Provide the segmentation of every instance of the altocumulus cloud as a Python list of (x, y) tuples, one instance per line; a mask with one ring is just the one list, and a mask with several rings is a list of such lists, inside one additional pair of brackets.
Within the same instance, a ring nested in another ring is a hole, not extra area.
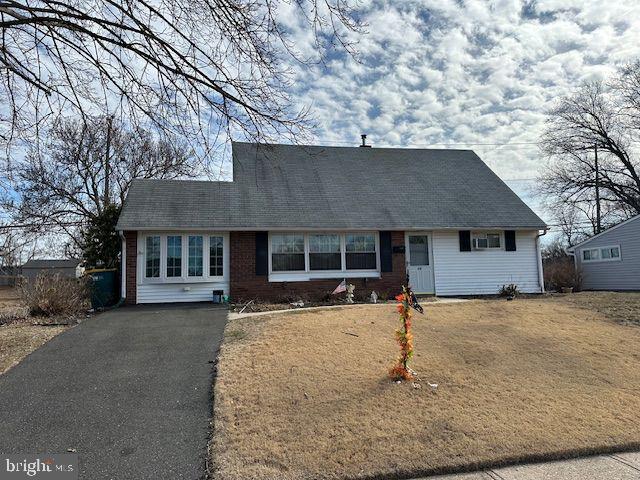
[[(436, 144), (493, 143), (521, 144), (508, 146), (470, 145), (503, 179), (521, 179), (507, 182), (539, 212), (537, 201), (526, 194), (527, 179), (535, 177), (544, 161), (535, 145), (544, 126), (546, 112), (558, 97), (568, 94), (583, 81), (608, 78), (620, 66), (640, 56), (640, 3), (634, 0), (605, 2), (594, 0), (491, 1), (413, 0), (392, 1), (372, 0), (362, 2), (359, 9), (368, 33), (359, 38), (359, 62), (344, 54), (337, 54), (310, 69), (291, 64), (294, 74), (293, 96), (299, 104), (311, 107), (317, 124), (313, 134), (315, 142), (337, 145), (356, 145), (360, 133), (367, 133), (376, 146), (444, 147)], [(293, 22), (290, 27), (296, 47), (306, 55), (313, 55), (310, 35)]]

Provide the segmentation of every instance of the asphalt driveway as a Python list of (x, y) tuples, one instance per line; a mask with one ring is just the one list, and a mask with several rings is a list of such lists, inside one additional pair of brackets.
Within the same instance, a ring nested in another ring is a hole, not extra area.
[(73, 448), (79, 456), (81, 479), (198, 479), (204, 476), (212, 397), (213, 363), (222, 337), (227, 311), (207, 305), (122, 308), (98, 315), (54, 338), (0, 378), (0, 453), (64, 453)]

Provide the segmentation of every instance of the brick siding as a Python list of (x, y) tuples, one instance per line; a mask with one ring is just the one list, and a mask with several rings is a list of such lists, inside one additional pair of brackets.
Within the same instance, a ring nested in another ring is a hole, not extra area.
[(137, 295), (137, 278), (136, 274), (137, 264), (137, 231), (126, 231), (124, 232), (126, 247), (126, 272), (125, 276), (126, 286), (126, 297), (125, 304), (135, 304)]
[[(268, 275), (256, 276), (255, 253), (255, 232), (230, 232), (230, 293), (233, 301), (255, 299), (273, 301), (292, 301), (301, 298), (307, 300), (318, 300), (330, 293), (338, 284), (342, 278), (329, 279), (294, 282), (268, 282)], [(374, 289), (380, 296), (392, 296), (398, 293), (406, 280), (405, 253), (392, 253), (393, 272), (383, 272), (381, 278), (359, 279), (348, 279), (348, 282), (354, 284), (356, 297), (368, 296)], [(392, 247), (405, 245), (404, 240), (404, 232), (392, 232)]]

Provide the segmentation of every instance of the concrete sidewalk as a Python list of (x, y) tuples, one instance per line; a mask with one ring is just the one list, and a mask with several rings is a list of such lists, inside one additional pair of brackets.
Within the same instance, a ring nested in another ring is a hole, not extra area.
[(459, 474), (429, 477), (429, 480), (636, 480), (640, 479), (640, 452), (609, 454), (604, 455), (552, 462), (514, 466), (464, 474)]

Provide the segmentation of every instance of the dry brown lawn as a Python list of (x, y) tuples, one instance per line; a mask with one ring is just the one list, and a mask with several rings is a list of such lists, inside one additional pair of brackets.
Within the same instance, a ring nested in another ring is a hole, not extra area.
[[(41, 346), (52, 338), (68, 328), (64, 326), (31, 325), (32, 319), (27, 319), (26, 309), (20, 305), (18, 294), (14, 288), (0, 287), (0, 319), (7, 318), (11, 323), (0, 324), (0, 374), (4, 373), (19, 362), (30, 353)], [(13, 321), (14, 317), (21, 320)]]
[(601, 313), (606, 317), (611, 320), (626, 324), (633, 324), (640, 325), (640, 292), (582, 292), (574, 294), (558, 296), (560, 300), (583, 308), (594, 310)]
[(0, 326), (0, 375), (18, 363), (27, 355), (41, 346), (52, 338), (68, 328), (67, 326), (54, 326), (32, 325), (21, 323), (15, 323)]
[[(593, 308), (594, 294), (584, 294), (583, 304), (577, 296), (515, 300), (477, 300), (466, 303), (427, 305), (425, 316), (415, 315), (414, 328), (416, 354), (412, 367), (419, 373), (421, 388), (390, 382), (386, 374), (398, 351), (392, 335), (398, 321), (394, 305), (282, 314), (229, 321), (220, 355), (215, 390), (214, 429), (210, 453), (215, 479), (258, 479), (399, 478), (611, 450), (640, 447), (640, 327), (620, 324), (620, 319), (603, 315), (609, 307)], [(426, 381), (440, 385), (434, 393)]]

